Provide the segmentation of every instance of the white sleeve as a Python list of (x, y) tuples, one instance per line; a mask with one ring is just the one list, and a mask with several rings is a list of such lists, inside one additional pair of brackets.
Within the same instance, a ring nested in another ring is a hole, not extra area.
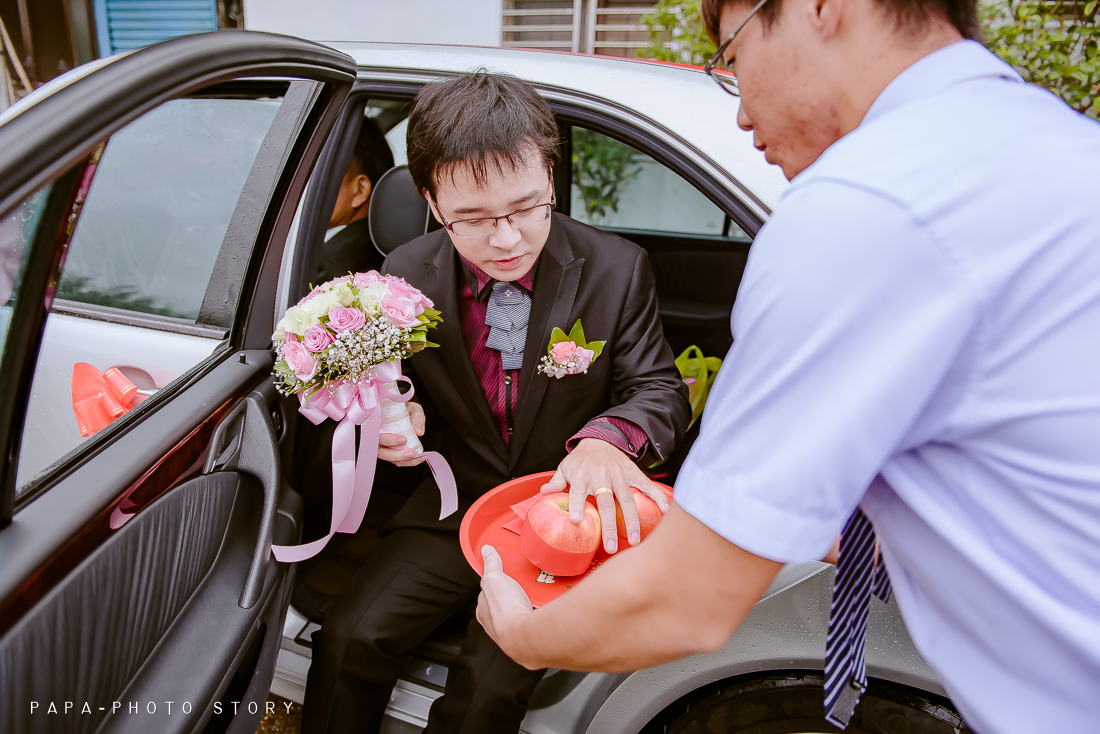
[(733, 312), (734, 343), (718, 375), (703, 416), (700, 435), (678, 476), (674, 497), (686, 511), (726, 539), (752, 553), (781, 562), (800, 562), (822, 558), (886, 460), (896, 451), (960, 352), (977, 319), (977, 307), (967, 283), (937, 243), (895, 203), (847, 184), (817, 181), (790, 190), (754, 243)]

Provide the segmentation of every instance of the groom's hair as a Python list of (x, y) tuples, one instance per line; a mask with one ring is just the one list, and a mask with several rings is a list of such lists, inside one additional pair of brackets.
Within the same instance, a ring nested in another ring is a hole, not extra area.
[(531, 152), (539, 154), (550, 171), (559, 159), (559, 130), (549, 106), (530, 84), (513, 76), (480, 70), (425, 85), (415, 99), (410, 113), (406, 136), (408, 168), (418, 190), (435, 198), (437, 183), (460, 167), (468, 170), (478, 187), (485, 186), (490, 168), (506, 173), (516, 170)]

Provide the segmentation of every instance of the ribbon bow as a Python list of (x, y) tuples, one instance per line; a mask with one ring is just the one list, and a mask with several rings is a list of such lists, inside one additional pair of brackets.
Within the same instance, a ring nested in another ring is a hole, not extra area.
[[(411, 381), (401, 374), (399, 361), (385, 362), (375, 368), (373, 377), (361, 382), (342, 381), (328, 385), (310, 396), (299, 394), (299, 412), (317, 426), (327, 419), (338, 421), (332, 444), (333, 497), (330, 530), (323, 538), (298, 546), (272, 546), (272, 552), (279, 562), (295, 562), (311, 558), (322, 550), (336, 532), (355, 533), (363, 520), (372, 489), (377, 461), (377, 446), (382, 424), (381, 401), (383, 397), (394, 402), (407, 402), (413, 395)], [(441, 520), (457, 510), (457, 489), (453, 474), (445, 459), (436, 452), (425, 452), (426, 461), (435, 477), (441, 496)], [(399, 381), (409, 383), (410, 389), (405, 393), (391, 391), (385, 386)], [(355, 448), (355, 426), (361, 426), (358, 454)]]
[(73, 369), (71, 384), (72, 404), (81, 437), (86, 438), (100, 431), (132, 408), (134, 399), (139, 393), (138, 387), (114, 366), (102, 373), (93, 366), (86, 363), (75, 363)]

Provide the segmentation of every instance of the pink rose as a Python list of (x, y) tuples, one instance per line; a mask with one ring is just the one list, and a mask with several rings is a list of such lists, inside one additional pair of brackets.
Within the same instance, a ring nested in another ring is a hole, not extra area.
[(578, 349), (574, 341), (566, 341), (556, 343), (553, 347), (552, 352), (552, 356), (555, 363), (562, 364), (568, 363)]
[(414, 303), (405, 300), (391, 294), (384, 297), (381, 302), (381, 309), (384, 315), (396, 326), (403, 328), (419, 325), (419, 320)]
[(342, 284), (350, 282), (353, 278), (351, 274), (332, 279), (329, 283), (334, 287), (338, 286)]
[(333, 336), (329, 331), (319, 324), (315, 324), (307, 329), (303, 338), (303, 342), (308, 351), (315, 353), (319, 353), (325, 351), (335, 340)]
[(575, 369), (579, 372), (583, 372), (587, 370), (595, 356), (594, 351), (586, 348), (577, 347), (575, 351), (574, 358), (576, 365)]
[(299, 380), (308, 381), (315, 376), (319, 367), (319, 361), (311, 355), (303, 343), (289, 341), (282, 347), (282, 354), (283, 358)]
[(366, 319), (364, 313), (359, 309), (350, 307), (334, 306), (329, 310), (328, 315), (329, 318), (328, 325), (334, 332), (342, 332), (356, 329), (364, 325)]
[(294, 333), (289, 331), (285, 331), (286, 340), (284, 341), (291, 342), (298, 342), (302, 340)]
[(404, 301), (412, 306), (417, 316), (423, 314), (425, 307), (424, 301), (426, 300), (422, 293), (417, 289), (411, 286), (403, 280), (395, 278), (390, 281), (388, 285), (391, 294)]
[(353, 286), (357, 288), (365, 288), (372, 284), (385, 281), (385, 278), (376, 271), (371, 270), (365, 273), (356, 273), (352, 280)]

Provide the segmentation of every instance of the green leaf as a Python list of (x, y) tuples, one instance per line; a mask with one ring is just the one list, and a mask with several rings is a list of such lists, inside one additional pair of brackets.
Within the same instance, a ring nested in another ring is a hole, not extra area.
[(552, 350), (553, 346), (558, 343), (570, 341), (569, 335), (568, 337), (562, 329), (555, 327), (553, 328), (548, 347), (548, 355)]
[(585, 338), (582, 324), (580, 319), (578, 319), (571, 330), (568, 337), (572, 341), (579, 346), (585, 346)]
[(585, 348), (592, 350), (594, 353), (593, 357), (593, 361), (600, 356), (607, 341), (595, 341), (587, 344)]

